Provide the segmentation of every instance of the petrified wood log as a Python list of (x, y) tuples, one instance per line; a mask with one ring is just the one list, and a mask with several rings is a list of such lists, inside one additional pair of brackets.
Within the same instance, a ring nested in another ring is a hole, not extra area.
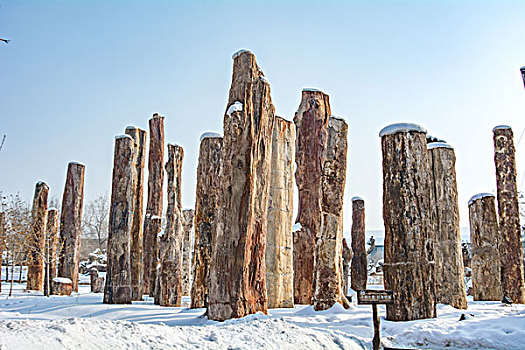
[(133, 213), (135, 202), (134, 192), (137, 175), (134, 162), (135, 156), (134, 146), (135, 142), (130, 135), (119, 135), (115, 140), (114, 163), (112, 181), (112, 188), (108, 234), (107, 263), (107, 269), (104, 294), (104, 303), (111, 304), (122, 304), (131, 303), (132, 298), (131, 291), (131, 277), (130, 256)]
[(150, 282), (149, 289), (149, 296), (153, 297), (157, 305), (159, 301), (158, 287), (157, 289), (158, 283), (157, 273), (159, 266), (160, 262), (159, 249), (159, 238), (161, 234), (162, 224), (162, 220), (160, 216), (151, 216), (149, 222), (148, 227), (152, 234), (155, 233), (155, 239), (151, 241), (153, 246), (150, 249), (151, 258), (149, 260), (149, 266), (145, 266), (145, 268), (149, 268), (149, 274), (148, 274)]
[(456, 159), (454, 149), (446, 143), (429, 143), (427, 147), (430, 165), (431, 193), (431, 223), (434, 236), (435, 271), (436, 281), (436, 302), (447, 304), (459, 309), (467, 309), (464, 269), (462, 254), (459, 221), (459, 211), (455, 165)]
[(62, 202), (60, 224), (60, 248), (58, 270), (58, 276), (68, 278), (72, 280), (73, 291), (78, 291), (78, 277), (80, 257), (80, 251), (82, 227), (81, 221), (82, 215), (84, 188), (84, 181), (85, 165), (75, 162), (69, 162), (68, 167)]
[(229, 94), (228, 108), (224, 117), (223, 166), (221, 181), (221, 192), (210, 278), (210, 288), (208, 308), (208, 317), (213, 320), (223, 320), (240, 317), (260, 311), (266, 314), (267, 306), (265, 257), (267, 226), (267, 217), (270, 182), (271, 141), (275, 110), (270, 97), (270, 87), (262, 71), (257, 65), (254, 54), (244, 50), (234, 55), (232, 83)]
[(222, 166), (222, 150), (223, 138), (219, 134), (211, 133), (206, 133), (201, 136), (200, 149), (197, 172), (196, 200), (195, 209), (195, 239), (193, 261), (193, 278), (191, 294), (191, 308), (201, 308), (206, 307), (209, 287), (210, 272), (213, 236), (213, 229), (216, 225), (218, 201), (221, 191), (220, 174)]
[(193, 227), (195, 212), (193, 209), (186, 209), (182, 211), (183, 221), (182, 220), (183, 228), (183, 244), (182, 242), (183, 249), (182, 256), (183, 254), (182, 271), (182, 296), (189, 296), (191, 291), (191, 263), (193, 247), (192, 248), (193, 240)]
[(349, 247), (345, 238), (343, 238), (342, 243), (342, 259), (343, 269), (342, 267), (343, 274), (342, 278), (343, 278), (342, 286), (344, 295), (346, 296), (348, 295), (349, 285), (348, 281), (350, 270), (353, 254), (351, 248)]
[(31, 231), (28, 238), (28, 268), (26, 289), (28, 290), (43, 291), (44, 266), (45, 234), (46, 227), (48, 203), (47, 203), (49, 188), (47, 184), (43, 182), (38, 182), (35, 187), (34, 199), (33, 201), (31, 221)]
[(142, 300), (142, 294), (143, 262), (143, 228), (142, 224), (143, 208), (143, 195), (144, 171), (146, 152), (146, 142), (147, 134), (145, 130), (132, 126), (128, 126), (124, 132), (134, 138), (135, 146), (134, 150), (135, 156), (134, 162), (137, 175), (137, 180), (135, 184), (134, 195), (135, 200), (133, 214), (133, 218), (131, 240), (131, 254), (130, 258), (131, 274), (132, 300)]
[[(6, 223), (5, 218), (5, 214), (4, 212), (0, 212), (0, 269), (1, 271), (2, 262), (3, 252), (5, 248), (5, 225)], [(1, 277), (0, 279), (0, 293), (1, 291)], [(6, 279), (7, 281), (7, 277), (6, 275)], [(7, 266), (6, 269), (7, 271)]]
[[(163, 206), (164, 162), (164, 117), (155, 113), (149, 121), (149, 134), (150, 136), (148, 162), (148, 194), (145, 218), (144, 217), (143, 240), (143, 264), (144, 268), (143, 281), (143, 294), (154, 295), (149, 289), (154, 289), (156, 274), (155, 274), (158, 256), (157, 239), (157, 235), (160, 227), (151, 227), (151, 221), (154, 216), (161, 217)], [(150, 272), (154, 272), (153, 276)]]
[(523, 254), (521, 240), (521, 230), (519, 216), (518, 191), (517, 190), (515, 152), (512, 129), (508, 126), (499, 126), (493, 129), (494, 137), (494, 145), (495, 153), (494, 158), (496, 167), (497, 191), (500, 236), (498, 242), (498, 249), (500, 250), (502, 287), (503, 295), (511, 298), (514, 303), (525, 303), (524, 269), (523, 264)]
[(351, 287), (354, 291), (365, 290), (367, 285), (368, 272), (367, 267), (367, 257), (365, 233), (365, 204), (363, 199), (359, 197), (352, 197), (352, 220), (351, 235), (352, 239), (351, 241), (353, 256), (351, 270), (352, 270), (351, 277)]
[(472, 260), (471, 259), (472, 271), (472, 295), (476, 301), (487, 300), (502, 301), (501, 274), (501, 265), (500, 254), (498, 246), (499, 233), (494, 194), (482, 193), (472, 197), (469, 202), (469, 209), (470, 229)]
[(266, 281), (268, 300), (268, 308), (278, 308), (293, 307), (293, 238), (292, 234), (293, 216), (293, 174), (295, 158), (295, 128), (294, 123), (275, 116), (272, 141), (270, 192), (268, 211), (268, 226), (265, 257), (266, 265)]
[(404, 321), (436, 317), (436, 306), (434, 256), (430, 217), (430, 187), (429, 164), (426, 146), (426, 130), (415, 124), (395, 124), (386, 127), (380, 132), (382, 147), (383, 163), (383, 214), (385, 229), (385, 248), (384, 279), (385, 289), (394, 291), (394, 304), (387, 304), (387, 320)]
[(182, 263), (183, 221), (181, 203), (181, 172), (184, 153), (182, 147), (177, 145), (168, 144), (168, 160), (165, 167), (167, 178), (167, 196), (168, 204), (166, 216), (166, 227), (164, 235), (161, 238), (159, 244), (160, 266), (159, 277), (159, 305), (164, 306), (181, 306), (182, 292)]
[(46, 228), (45, 253), (45, 259), (49, 265), (45, 270), (44, 275), (44, 293), (51, 292), (51, 282), (53, 278), (57, 277), (57, 249), (59, 242), (59, 227), (58, 210), (55, 208), (50, 208), (48, 212)]
[(96, 268), (92, 268), (90, 271), (90, 284), (91, 292), (94, 293), (102, 293), (104, 290), (104, 280), (105, 280), (103, 276), (99, 276)]
[(328, 134), (328, 124), (331, 113), (328, 95), (320, 91), (306, 88), (302, 93), (302, 100), (294, 118), (297, 133), (295, 154), (296, 166), (295, 180), (298, 188), (299, 200), (298, 214), (295, 222), (300, 224), (301, 228), (293, 233), (294, 272), (294, 300), (296, 304), (310, 304), (312, 300), (314, 284), (314, 262), (316, 235), (320, 232), (321, 222), (321, 179)]
[(313, 298), (313, 306), (316, 311), (325, 310), (338, 303), (346, 307), (350, 306), (342, 289), (342, 267), (341, 262), (342, 256), (343, 220), (343, 205), (344, 189), (346, 181), (347, 151), (347, 136), (348, 124), (342, 119), (331, 116), (329, 122), (327, 145), (322, 169), (321, 186), (322, 194), (321, 199), (322, 221), (319, 235), (316, 242), (316, 249), (314, 273), (315, 287)]

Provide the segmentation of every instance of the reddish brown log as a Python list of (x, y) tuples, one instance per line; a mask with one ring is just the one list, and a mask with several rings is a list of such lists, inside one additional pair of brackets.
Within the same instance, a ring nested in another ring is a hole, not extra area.
[(364, 200), (359, 197), (354, 197), (352, 200), (352, 220), (351, 235), (352, 239), (351, 241), (353, 256), (351, 270), (351, 288), (355, 291), (365, 290), (367, 285), (368, 272), (367, 269), (367, 258), (365, 234), (365, 205)]
[(45, 233), (47, 218), (47, 213), (48, 205), (47, 203), (49, 188), (44, 182), (39, 182), (36, 184), (32, 209), (32, 214), (31, 231), (28, 238), (28, 244), (29, 248), (28, 257), (28, 268), (26, 289), (28, 290), (43, 291), (44, 265)]
[[(44, 276), (44, 292), (48, 292), (48, 282), (49, 284), (49, 291), (51, 291), (51, 282), (53, 278), (57, 277), (57, 250), (59, 242), (59, 227), (58, 210), (54, 208), (50, 208), (48, 212), (46, 228), (46, 245), (45, 249), (46, 259), (45, 259), (49, 265), (49, 267), (45, 269)], [(47, 275), (49, 270), (49, 276)]]
[(221, 195), (210, 278), (210, 289), (208, 309), (208, 317), (213, 320), (223, 320), (240, 317), (260, 311), (266, 314), (267, 306), (265, 257), (267, 226), (267, 216), (270, 179), (271, 141), (274, 117), (274, 108), (271, 100), (269, 84), (257, 64), (254, 55), (247, 50), (234, 55), (233, 73), (228, 105), (224, 118), (223, 166), (221, 182)]
[(191, 292), (191, 263), (193, 247), (192, 248), (193, 240), (193, 227), (195, 212), (193, 209), (186, 209), (182, 211), (183, 221), (182, 219), (183, 231), (183, 240), (182, 247), (183, 251), (182, 274), (182, 296), (189, 296)]
[(151, 247), (151, 256), (149, 268), (150, 271), (148, 276), (150, 280), (149, 292), (149, 296), (154, 297), (155, 303), (158, 305), (160, 301), (158, 292), (159, 288), (157, 287), (159, 282), (157, 277), (157, 273), (159, 266), (160, 262), (159, 251), (159, 238), (161, 231), (162, 224), (162, 220), (160, 216), (153, 216), (150, 218), (149, 227), (151, 233), (155, 233), (155, 240), (152, 241), (153, 247)]

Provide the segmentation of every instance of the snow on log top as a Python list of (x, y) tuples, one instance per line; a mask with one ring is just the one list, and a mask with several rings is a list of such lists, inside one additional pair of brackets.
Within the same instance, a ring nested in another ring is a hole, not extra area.
[(511, 129), (511, 127), (507, 125), (499, 125), (495, 127), (494, 127), (492, 131), (494, 132), (495, 131), (501, 129)]
[(352, 201), (356, 201), (360, 200), (363, 201), (365, 200), (361, 197), (359, 196), (355, 196), (353, 197), (352, 197), (351, 201), (354, 202)]
[(243, 109), (243, 105), (241, 102), (237, 101), (235, 101), (228, 109), (226, 113), (230, 118), (231, 116), (231, 114), (235, 112), (241, 112)]
[(331, 115), (330, 117), (337, 120), (345, 121), (345, 120), (344, 118), (339, 116)]
[(72, 280), (68, 278), (64, 277), (57, 277), (53, 278), (53, 281), (57, 283), (62, 283), (66, 284), (67, 282), (67, 284), (72, 283)]
[(142, 129), (134, 125), (129, 125), (127, 126), (126, 126), (125, 130), (140, 130)]
[(479, 193), (470, 198), (468, 205), (471, 205), (475, 200), (480, 199), (486, 197), (494, 197), (494, 195), (490, 193)]
[(249, 53), (253, 55), (253, 54), (250, 50), (246, 49), (243, 49), (239, 50), (232, 55), (232, 59), (234, 59), (241, 55), (243, 53)]
[(224, 137), (220, 134), (215, 132), (204, 132), (200, 137), (200, 141), (201, 143), (204, 139), (211, 138), (220, 138)]
[(454, 149), (450, 144), (443, 142), (433, 142), (427, 144), (427, 148), (428, 150), (436, 148), (445, 148), (454, 150)]
[(301, 91), (306, 92), (319, 92), (324, 93), (321, 90), (313, 88), (305, 88)]
[(74, 164), (78, 165), (85, 166), (85, 164), (77, 161), (71, 161), (67, 164)]
[(121, 139), (128, 138), (132, 140), (134, 139), (129, 135), (125, 134), (119, 134), (121, 135), (116, 135), (115, 138), (115, 140)]
[(162, 219), (161, 216), (155, 215), (150, 217), (152, 218), (150, 219)]
[(168, 143), (168, 145), (170, 145), (174, 147), (178, 147), (182, 148), (182, 146), (176, 143)]
[(392, 135), (397, 133), (406, 132), (416, 132), (427, 133), (426, 129), (416, 124), (412, 123), (394, 123), (396, 124), (392, 124), (385, 127), (380, 131), (379, 136), (382, 137), (388, 135)]
[(55, 207), (52, 207), (48, 208), (48, 211), (57, 211), (59, 210)]

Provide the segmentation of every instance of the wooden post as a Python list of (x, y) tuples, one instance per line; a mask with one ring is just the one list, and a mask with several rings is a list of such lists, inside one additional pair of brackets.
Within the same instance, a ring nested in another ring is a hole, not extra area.
[(358, 301), (360, 305), (372, 305), (373, 317), (373, 326), (374, 330), (373, 343), (373, 349), (378, 350), (381, 348), (380, 331), (380, 319), (377, 308), (377, 304), (385, 304), (388, 306), (394, 304), (394, 292), (389, 290), (358, 290), (357, 293)]
[(377, 304), (372, 304), (373, 316), (374, 335), (373, 340), (373, 348), (374, 350), (378, 350), (381, 348), (380, 331), (380, 320), (377, 308)]
[(54, 278), (57, 277), (57, 247), (59, 243), (59, 239), (58, 235), (59, 233), (58, 226), (59, 228), (58, 210), (55, 208), (49, 208), (48, 211), (48, 215), (46, 227), (46, 264), (46, 268), (44, 282), (44, 293), (51, 293), (51, 283)]
[(359, 197), (352, 197), (352, 210), (351, 245), (353, 254), (351, 268), (351, 287), (354, 291), (366, 289), (368, 275), (367, 266), (367, 258), (365, 232), (365, 204), (363, 199)]
[(28, 290), (43, 291), (44, 263), (45, 234), (47, 219), (47, 213), (48, 205), (47, 203), (49, 188), (47, 184), (43, 182), (38, 182), (35, 187), (35, 191), (32, 209), (31, 222), (31, 230), (28, 243), (30, 248), (28, 254), (28, 268), (26, 289)]

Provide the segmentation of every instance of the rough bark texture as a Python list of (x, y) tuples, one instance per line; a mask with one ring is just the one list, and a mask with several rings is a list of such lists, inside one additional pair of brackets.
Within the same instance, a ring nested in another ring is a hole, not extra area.
[(293, 233), (294, 275), (294, 300), (296, 304), (310, 304), (312, 301), (314, 281), (313, 277), (316, 236), (320, 231), (322, 217), (321, 212), (321, 176), (328, 136), (328, 124), (331, 113), (328, 95), (316, 90), (303, 90), (301, 103), (294, 119), (297, 134), (295, 151), (296, 169), (295, 177), (299, 196), (299, 205), (296, 223), (300, 223), (301, 228)]
[(149, 268), (149, 272), (148, 276), (150, 281), (149, 284), (149, 296), (153, 297), (157, 305), (158, 303), (159, 297), (157, 285), (158, 286), (157, 270), (158, 271), (160, 261), (159, 252), (159, 236), (161, 232), (162, 226), (162, 220), (160, 216), (151, 216), (149, 221), (148, 228), (151, 234), (155, 233), (155, 239), (151, 241), (153, 246), (150, 249), (150, 253), (149, 266), (145, 266), (145, 268)]
[(84, 191), (84, 180), (85, 166), (78, 163), (70, 162), (68, 166), (66, 181), (64, 190), (61, 210), (60, 227), (60, 249), (58, 269), (58, 276), (71, 279), (74, 292), (78, 290), (78, 276), (80, 257), (80, 250), (82, 227), (81, 223)]
[(222, 166), (222, 153), (223, 137), (208, 137), (201, 140), (197, 174), (196, 198), (195, 211), (195, 239), (193, 261), (193, 278), (191, 294), (191, 308), (201, 308), (206, 307), (208, 295), (211, 262), (212, 244), (215, 240), (214, 238), (213, 229), (216, 225), (218, 201), (221, 191), (220, 174)]
[(47, 267), (44, 273), (44, 291), (47, 291), (49, 280), (49, 290), (51, 290), (51, 282), (53, 278), (57, 277), (57, 249), (59, 242), (59, 231), (58, 227), (59, 222), (58, 215), (58, 210), (53, 208), (48, 210), (47, 222), (46, 227), (46, 256), (49, 263), (49, 277), (47, 276), (48, 272)]
[(394, 304), (387, 304), (387, 320), (404, 321), (436, 317), (436, 301), (435, 290), (434, 257), (430, 218), (430, 187), (429, 164), (426, 146), (426, 137), (424, 132), (411, 130), (382, 135), (383, 175), (383, 214), (385, 229), (385, 248), (384, 279), (385, 289), (394, 291)]
[(353, 256), (351, 270), (352, 270), (351, 277), (351, 287), (354, 291), (365, 290), (367, 285), (368, 272), (367, 267), (367, 258), (365, 232), (365, 204), (363, 199), (359, 198), (353, 198), (352, 203), (352, 214), (351, 241)]
[[(223, 320), (240, 317), (260, 311), (266, 313), (267, 307), (265, 255), (267, 228), (267, 217), (270, 182), (271, 141), (275, 110), (270, 97), (270, 87), (251, 52), (244, 51), (234, 56), (232, 83), (229, 95), (228, 110), (224, 117), (223, 165), (221, 181), (221, 192), (210, 278), (210, 289), (208, 309), (208, 317), (213, 320)], [(242, 110), (238, 109), (239, 103), (242, 104)]]
[[(5, 214), (4, 212), (0, 212), (0, 268), (1, 270), (3, 253), (5, 248)], [(0, 293), (1, 291), (1, 279), (0, 277)], [(6, 265), (6, 271), (7, 269), (7, 263)], [(7, 276), (6, 279), (7, 281)]]
[(135, 203), (134, 192), (137, 174), (134, 162), (135, 156), (133, 138), (128, 135), (123, 135), (116, 138), (115, 142), (114, 165), (113, 170), (109, 225), (108, 230), (107, 267), (106, 280), (104, 294), (104, 303), (113, 304), (120, 304), (131, 303), (132, 298), (131, 291), (131, 281), (130, 250), (134, 207)]
[(28, 268), (26, 289), (28, 290), (43, 291), (44, 263), (45, 235), (47, 217), (48, 202), (47, 204), (49, 188), (44, 182), (39, 182), (36, 184), (32, 209), (32, 216), (31, 231), (29, 235), (28, 242), (30, 249), (28, 256)]
[(343, 205), (344, 189), (346, 181), (347, 153), (347, 139), (348, 125), (344, 120), (330, 116), (329, 122), (327, 146), (325, 152), (321, 183), (322, 194), (321, 199), (322, 222), (319, 236), (316, 241), (316, 249), (314, 273), (315, 287), (313, 302), (314, 309), (318, 311), (327, 309), (338, 303), (348, 308), (350, 305), (342, 289), (342, 249), (343, 227)]
[(469, 202), (469, 209), (470, 229), (472, 260), (471, 259), (472, 271), (472, 294), (475, 301), (501, 301), (502, 299), (500, 254), (498, 250), (498, 238), (499, 234), (497, 217), (495, 205), (495, 198), (491, 195), (487, 195)]
[(274, 123), (272, 142), (270, 193), (268, 209), (268, 227), (265, 258), (266, 262), (266, 281), (268, 300), (268, 308), (278, 308), (293, 307), (293, 238), (292, 234), (293, 216), (293, 173), (295, 158), (295, 125), (291, 122), (276, 116)]
[(434, 147), (430, 146), (428, 152), (430, 168), (431, 190), (431, 222), (434, 241), (436, 288), (436, 302), (447, 304), (459, 309), (467, 309), (467, 302), (465, 284), (464, 267), (463, 263), (459, 222), (459, 212), (455, 166), (456, 158), (453, 148), (443, 147)]
[(168, 160), (165, 167), (167, 178), (167, 196), (168, 204), (166, 216), (166, 226), (164, 234), (161, 238), (159, 244), (160, 261), (159, 282), (159, 305), (164, 306), (181, 306), (182, 292), (182, 265), (183, 221), (181, 203), (181, 174), (184, 151), (181, 146), (168, 144)]
[[(156, 271), (157, 260), (158, 256), (157, 241), (158, 228), (151, 226), (152, 217), (156, 216), (161, 217), (163, 208), (164, 160), (164, 117), (155, 113), (149, 121), (149, 134), (150, 136), (148, 162), (148, 194), (145, 218), (144, 217), (143, 240), (143, 264), (144, 268), (143, 281), (143, 293), (153, 295), (149, 289), (154, 289), (156, 274), (151, 275), (152, 271)], [(154, 266), (154, 270), (150, 268)]]
[(186, 209), (182, 211), (183, 217), (183, 247), (182, 278), (182, 296), (189, 296), (191, 292), (191, 266), (193, 246), (193, 228), (195, 212), (193, 209)]
[(134, 195), (135, 200), (133, 214), (133, 218), (131, 240), (131, 254), (130, 258), (131, 270), (132, 300), (142, 300), (142, 281), (144, 268), (143, 267), (143, 228), (142, 224), (143, 210), (143, 199), (144, 171), (146, 152), (146, 141), (147, 135), (146, 131), (136, 127), (131, 126), (126, 128), (125, 133), (129, 135), (134, 139), (135, 144), (134, 153), (135, 151), (134, 160), (137, 176), (137, 180), (135, 184)]
[(342, 259), (343, 269), (342, 267), (343, 275), (343, 279), (342, 286), (344, 295), (347, 296), (348, 294), (348, 285), (349, 287), (348, 281), (353, 254), (351, 248), (349, 247), (345, 238), (343, 238), (342, 243)]
[(525, 303), (524, 269), (523, 264), (523, 254), (521, 240), (521, 230), (519, 218), (519, 211), (518, 196), (516, 178), (516, 172), (515, 151), (513, 139), (513, 133), (511, 127), (498, 127), (494, 129), (495, 164), (496, 168), (498, 209), (499, 217), (500, 237), (498, 241), (498, 246), (500, 251), (502, 287), (503, 295), (511, 298), (514, 303)]
[(96, 268), (92, 268), (90, 272), (90, 284), (91, 292), (96, 293), (100, 293), (104, 292), (104, 282), (105, 280), (103, 276), (99, 277), (98, 272)]

